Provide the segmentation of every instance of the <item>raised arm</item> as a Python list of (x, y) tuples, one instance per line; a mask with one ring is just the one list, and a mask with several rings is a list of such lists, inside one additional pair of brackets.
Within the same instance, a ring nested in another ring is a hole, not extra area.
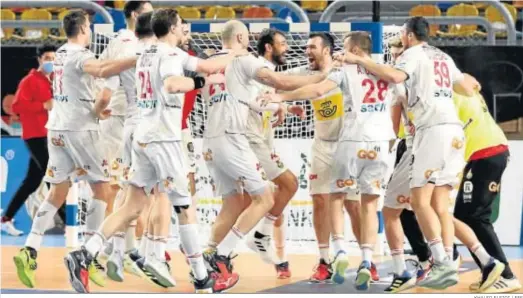
[(257, 81), (263, 84), (280, 90), (289, 91), (294, 90), (306, 85), (318, 83), (326, 78), (326, 74), (321, 73), (312, 75), (287, 75), (277, 72), (271, 70), (267, 68), (261, 68), (256, 71), (255, 78)]
[(383, 64), (379, 64), (377, 63), (369, 57), (361, 57), (356, 55), (349, 52), (346, 52), (341, 55), (335, 56), (336, 60), (344, 63), (353, 64), (358, 64), (360, 65), (373, 74), (383, 80), (393, 83), (399, 83), (403, 82), (409, 78), (410, 67), (416, 65), (413, 63), (405, 64), (405, 62), (398, 62), (398, 67), (396, 68)]
[(239, 50), (237, 51), (232, 51), (227, 54), (208, 59), (204, 59), (196, 58), (198, 62), (195, 71), (202, 73), (211, 74), (224, 70), (227, 65), (236, 57), (240, 55), (244, 55), (248, 54), (248, 50)]
[(136, 63), (137, 57), (130, 57), (132, 58), (127, 58), (111, 60), (98, 60), (94, 58), (85, 61), (82, 67), (83, 71), (95, 77), (108, 78), (116, 75), (130, 68), (135, 67)]

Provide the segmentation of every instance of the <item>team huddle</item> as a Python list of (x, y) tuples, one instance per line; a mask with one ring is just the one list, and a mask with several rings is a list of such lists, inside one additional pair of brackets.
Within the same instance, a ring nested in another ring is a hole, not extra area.
[[(441, 290), (457, 284), (460, 257), (454, 244), (454, 235), (469, 248), (482, 273), (481, 279), (470, 287), (472, 291), (494, 293), (515, 291), (522, 287), (510, 268), (488, 217), (509, 155), (506, 138), (487, 111), (476, 80), (460, 71), (448, 55), (428, 44), (428, 22), (422, 18), (409, 18), (393, 45), (395, 65), (378, 64), (371, 59), (372, 38), (365, 32), (349, 32), (344, 38), (344, 52), (334, 54), (334, 40), (329, 33), (311, 33), (306, 48), (309, 67), (276, 72), (277, 66), (284, 64), (288, 47), (285, 34), (272, 28), (261, 32), (255, 54), (249, 53), (249, 31), (242, 22), (230, 20), (222, 28), (222, 50), (203, 60), (188, 53), (189, 29), (174, 9), (153, 9), (149, 1), (128, 1), (124, 9), (128, 26), (113, 39), (98, 58), (86, 48), (91, 40), (90, 22), (84, 11), (72, 11), (63, 20), (68, 42), (57, 51), (53, 89), (55, 103), (48, 122), (49, 163), (45, 180), (51, 183), (51, 192), (38, 210), (25, 246), (14, 259), (21, 283), (34, 288), (37, 253), (46, 227), (68, 195), (72, 177), (89, 182), (94, 195), (86, 218), (86, 244), (66, 255), (65, 262), (72, 288), (81, 293), (90, 292), (89, 281), (104, 287), (107, 278), (123, 283), (124, 271), (141, 277), (163, 288), (174, 287), (166, 246), (172, 214), (178, 216), (180, 247), (191, 267), (190, 278), (197, 293), (220, 293), (235, 287), (240, 277), (231, 264), (235, 249), (242, 240), (266, 262), (275, 266), (277, 278), (289, 278), (291, 273), (284, 249), (283, 211), (298, 189), (297, 179), (274, 151), (272, 127), (291, 114), (304, 118), (304, 108), (291, 102), (309, 100), (314, 110), (314, 136), (309, 190), (313, 200), (313, 222), (320, 254), (310, 282), (344, 284), (349, 263), (344, 238), (344, 207), (348, 213), (362, 256), (354, 284), (357, 290), (368, 290), (372, 281), (380, 280), (372, 256), (378, 233), (378, 199), (384, 197), (385, 230), (394, 266), (394, 277), (386, 292), (395, 293), (417, 286)], [(202, 154), (214, 182), (215, 193), (223, 202), (204, 251), (199, 240), (195, 197), (193, 148), (187, 119), (194, 102), (185, 94), (199, 89), (207, 109)], [(403, 250), (405, 234), (418, 258), (417, 273), (408, 271)]]

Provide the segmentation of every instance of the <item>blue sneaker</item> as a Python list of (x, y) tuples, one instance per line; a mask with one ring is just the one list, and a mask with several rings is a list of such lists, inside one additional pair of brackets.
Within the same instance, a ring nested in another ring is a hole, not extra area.
[(371, 275), (371, 263), (367, 261), (363, 261), (360, 265), (358, 270), (357, 273), (355, 284), (356, 289), (359, 290), (368, 290), (370, 285)]
[(334, 260), (333, 264), (334, 274), (333, 274), (331, 279), (334, 283), (339, 284), (343, 284), (345, 280), (345, 272), (349, 264), (347, 256), (345, 251), (342, 250), (337, 253)]

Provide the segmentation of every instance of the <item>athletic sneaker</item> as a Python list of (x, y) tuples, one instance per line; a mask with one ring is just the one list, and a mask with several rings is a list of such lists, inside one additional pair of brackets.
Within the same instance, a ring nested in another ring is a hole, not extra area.
[(157, 285), (163, 288), (166, 288), (166, 286), (165, 286), (159, 282), (157, 278), (145, 268), (144, 264), (145, 262), (145, 258), (142, 257), (135, 262), (137, 266), (140, 270), (145, 279), (152, 283), (152, 284)]
[(234, 273), (230, 274), (226, 279), (218, 273), (211, 270), (205, 280), (196, 280), (192, 272), (190, 273), (191, 281), (195, 288), (195, 293), (219, 293), (224, 292), (232, 288), (236, 285), (239, 280), (238, 274)]
[(400, 275), (394, 274), (393, 280), (390, 286), (385, 289), (386, 294), (387, 293), (396, 293), (407, 290), (415, 286), (416, 284), (416, 277), (415, 277), (407, 271), (405, 271)]
[(64, 260), (67, 269), (69, 274), (69, 280), (74, 290), (80, 293), (89, 293), (89, 280), (90, 274), (89, 272), (93, 261), (93, 257), (88, 253), (84, 247), (79, 250), (73, 251), (67, 254)]
[(250, 236), (246, 241), (247, 246), (252, 250), (260, 255), (261, 259), (265, 262), (269, 264), (276, 264), (278, 259), (275, 251), (272, 239), (270, 236), (262, 234), (256, 231), (253, 236)]
[(226, 256), (218, 255), (216, 250), (205, 250), (203, 253), (204, 262), (206, 263), (206, 267), (211, 269), (208, 271), (214, 271), (219, 273), (223, 277), (228, 278), (228, 276), (233, 274), (233, 270), (232, 259), (237, 256)]
[(89, 275), (89, 279), (99, 286), (104, 287), (106, 283), (105, 276), (105, 268), (100, 264), (96, 258), (94, 258), (90, 264), (88, 268)]
[(371, 282), (379, 282), (380, 278), (379, 273), (375, 264), (376, 263), (371, 262)]
[(36, 257), (37, 259), (37, 251), (30, 247), (23, 247), (19, 252), (13, 259), (16, 267), (18, 279), (26, 286), (30, 288), (35, 288), (35, 271), (37, 268)]
[(119, 251), (115, 250), (111, 256), (109, 258), (107, 262), (107, 275), (111, 280), (119, 282), (123, 282), (124, 278), (124, 273), (123, 275), (124, 268), (123, 259)]
[[(511, 279), (506, 279), (502, 277), (500, 277), (493, 285), (481, 292), (484, 293), (509, 293), (514, 292), (519, 290), (523, 287), (522, 286), (518, 279), (515, 276)], [(478, 288), (479, 287), (479, 283), (477, 283)]]
[(337, 284), (343, 284), (345, 280), (345, 272), (349, 264), (347, 255), (345, 251), (339, 251), (335, 257), (334, 260), (333, 265), (334, 273), (331, 278), (332, 281)]
[(124, 271), (130, 274), (132, 274), (139, 277), (145, 277), (142, 270), (140, 270), (140, 269), (136, 263), (136, 261), (141, 258), (140, 257), (137, 250), (136, 249), (132, 251), (125, 254), (123, 261)]
[(425, 280), (427, 276), (430, 271), (431, 267), (433, 263), (432, 260), (429, 260), (427, 265), (422, 264), (422, 262), (419, 262), (419, 267), (417, 271), (416, 277), (417, 277), (416, 283), (418, 284), (424, 280)]
[(278, 264), (276, 264), (275, 267), (277, 274), (277, 278), (280, 279), (287, 279), (291, 277), (291, 272), (289, 268), (289, 262), (288, 261)]
[(371, 275), (371, 265), (368, 261), (364, 261), (360, 264), (356, 277), (355, 286), (357, 290), (368, 290), (370, 285)]
[(491, 257), (490, 261), (489, 262), (482, 270), (482, 276), (481, 283), (479, 289), (480, 293), (481, 292), (492, 286), (501, 276), (501, 275), (505, 268), (505, 265), (497, 260)]
[(445, 289), (454, 285), (458, 283), (458, 278), (457, 271), (452, 263), (452, 262), (447, 261), (443, 264), (434, 263), (431, 267), (425, 279), (418, 283), (419, 286), (438, 290)]
[(2, 219), (1, 226), (1, 230), (12, 236), (20, 236), (24, 234), (23, 231), (16, 229), (14, 225), (13, 220), (6, 220)]
[(170, 272), (170, 268), (169, 264), (165, 261), (161, 261), (153, 257), (149, 257), (145, 259), (144, 266), (146, 270), (156, 277), (159, 283), (165, 287), (175, 287), (176, 283)]
[(327, 264), (324, 259), (320, 259), (319, 264), (314, 268), (314, 272), (312, 276), (310, 277), (309, 281), (313, 283), (330, 283), (332, 278), (333, 273), (333, 269), (331, 265), (332, 264)]

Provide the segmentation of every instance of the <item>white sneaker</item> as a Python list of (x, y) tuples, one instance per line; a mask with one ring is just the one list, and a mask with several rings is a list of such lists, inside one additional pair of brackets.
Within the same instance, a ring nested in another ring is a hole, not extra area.
[(261, 259), (265, 262), (273, 265), (279, 263), (279, 261), (275, 251), (273, 242), (271, 237), (260, 233), (256, 231), (254, 234), (247, 239), (246, 243), (249, 248), (260, 255)]
[(128, 253), (126, 253), (123, 260), (124, 271), (128, 273), (139, 277), (143, 277), (145, 276), (143, 272), (138, 266), (131, 258)]
[(121, 254), (118, 250), (114, 250), (107, 262), (107, 275), (111, 280), (119, 282), (123, 282), (124, 278), (123, 269), (123, 258)]
[(171, 275), (170, 268), (167, 262), (158, 260), (154, 256), (146, 257), (144, 266), (146, 270), (152, 274), (158, 281), (162, 285), (166, 287), (175, 287), (176, 283), (174, 279)]
[(483, 293), (509, 293), (514, 292), (519, 290), (523, 287), (522, 286), (518, 279), (515, 277), (511, 279), (506, 279), (502, 277), (500, 277), (493, 285), (482, 292)]
[(16, 229), (13, 223), (13, 220), (12, 220), (10, 221), (9, 221), (1, 223), (1, 230), (12, 236), (20, 236), (24, 234), (23, 231)]

